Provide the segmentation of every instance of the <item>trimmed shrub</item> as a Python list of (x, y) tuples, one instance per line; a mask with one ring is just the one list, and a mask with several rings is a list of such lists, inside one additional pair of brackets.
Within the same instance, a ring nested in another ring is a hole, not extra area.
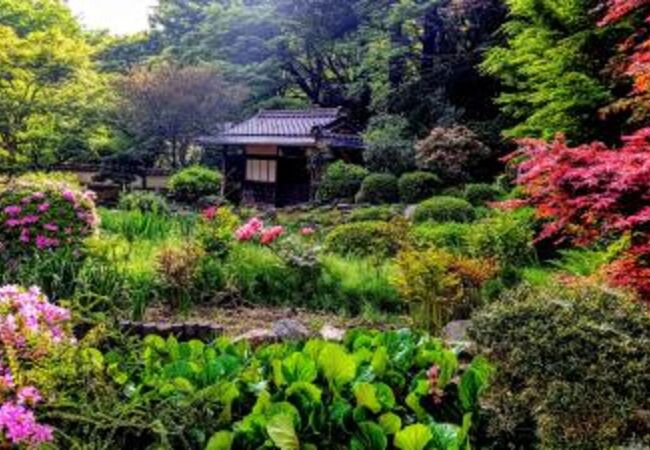
[(134, 191), (120, 196), (118, 207), (120, 209), (128, 211), (138, 211), (164, 215), (169, 213), (169, 206), (165, 198), (157, 193), (151, 192)]
[(343, 255), (370, 256), (388, 256), (395, 255), (399, 250), (402, 244), (403, 232), (397, 224), (378, 221), (365, 221), (340, 225), (334, 228), (327, 236), (325, 240), (325, 247), (331, 252)]
[(199, 198), (207, 196), (220, 195), (221, 191), (222, 176), (218, 171), (200, 166), (191, 166), (180, 171), (175, 174), (169, 179), (168, 186), (173, 197), (179, 201), (188, 203), (197, 201)]
[(412, 204), (417, 203), (433, 196), (440, 185), (440, 181), (438, 177), (432, 173), (426, 172), (412, 172), (401, 176), (398, 183), (399, 195), (401, 202), (408, 204)]
[(371, 221), (389, 221), (402, 213), (398, 209), (393, 206), (387, 205), (382, 205), (380, 206), (372, 206), (355, 209), (351, 211), (348, 217), (348, 222)]
[(442, 180), (448, 183), (456, 183), (470, 180), (473, 174), (483, 161), (491, 155), (491, 149), (481, 142), (476, 134), (468, 128), (461, 126), (455, 126), (448, 128), (439, 127), (432, 129), (428, 137), (416, 143), (416, 159), (418, 168), (436, 173)]
[(62, 181), (39, 181), (35, 179), (20, 179), (0, 187), (0, 245), (2, 258), (7, 260), (40, 251), (65, 247), (76, 248), (84, 237), (91, 235), (95, 231), (98, 221), (94, 200), (94, 193), (81, 191), (77, 187)]
[(493, 185), (485, 183), (466, 184), (463, 193), (463, 197), (474, 206), (484, 206), (489, 202), (494, 200), (503, 193), (499, 188)]
[(470, 222), (475, 219), (476, 215), (474, 209), (470, 203), (463, 199), (454, 197), (441, 196), (434, 197), (419, 204), (416, 209), (414, 215), (414, 222), (421, 222), (430, 221), (435, 222)]
[(352, 200), (360, 188), (363, 181), (368, 175), (368, 171), (364, 168), (360, 166), (352, 164), (348, 164), (342, 161), (337, 161), (327, 167), (320, 183), (318, 190), (317, 196), (320, 201)]
[(363, 136), (366, 147), (363, 155), (365, 164), (371, 171), (391, 173), (398, 176), (415, 168), (415, 159), (414, 140), (409, 131), (409, 123), (404, 117), (393, 115), (381, 115), (371, 118), (367, 130)]
[(637, 448), (646, 448), (650, 443), (646, 411), (650, 410), (650, 315), (629, 299), (609, 290), (601, 290), (594, 287), (572, 290), (562, 287), (549, 289), (523, 288), (510, 292), (498, 302), (492, 304), (475, 317), (470, 335), (483, 352), (487, 352), (498, 367), (495, 383), (485, 404), (489, 409), (485, 415), (491, 422), (489, 429), (498, 438), (494, 448), (597, 449), (622, 448), (635, 439), (642, 439)]
[(411, 231), (410, 235), (415, 244), (420, 248), (426, 248), (430, 247), (443, 248), (453, 253), (468, 254), (468, 236), (474, 224), (451, 222), (445, 223), (425, 223), (415, 226)]
[(371, 174), (363, 180), (360, 190), (356, 197), (356, 201), (360, 203), (383, 204), (390, 203), (394, 203), (398, 201), (398, 184), (397, 179), (394, 175), (383, 173), (377, 173), (375, 174)]

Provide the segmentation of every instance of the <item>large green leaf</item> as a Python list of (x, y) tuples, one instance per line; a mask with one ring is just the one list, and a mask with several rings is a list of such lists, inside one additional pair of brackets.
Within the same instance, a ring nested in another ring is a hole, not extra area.
[(290, 384), (299, 381), (311, 383), (317, 378), (317, 371), (316, 362), (305, 354), (296, 351), (282, 362), (282, 371), (285, 381)]
[(402, 422), (400, 417), (393, 413), (389, 412), (381, 415), (378, 419), (380, 425), (386, 434), (396, 434), (400, 430), (402, 426)]
[(367, 408), (371, 411), (376, 414), (381, 411), (382, 406), (377, 396), (377, 391), (375, 386), (369, 383), (359, 383), (353, 387), (353, 392), (358, 406), (362, 406)]
[(460, 429), (458, 426), (451, 424), (441, 424), (433, 423), (431, 427), (433, 447), (436, 450), (459, 450), (460, 446), (459, 437)]
[(266, 428), (269, 435), (274, 444), (281, 450), (300, 450), (300, 444), (295, 428), (293, 418), (288, 414), (279, 414), (274, 416), (269, 420)]
[(234, 433), (227, 431), (219, 431), (214, 434), (210, 439), (205, 449), (206, 450), (231, 450), (234, 438)]
[(332, 343), (325, 344), (318, 357), (318, 365), (328, 382), (335, 388), (339, 388), (351, 382), (356, 377), (357, 365), (355, 360), (341, 345)]
[(374, 352), (373, 357), (371, 362), (371, 366), (373, 370), (376, 375), (381, 377), (385, 373), (389, 363), (389, 357), (387, 348), (385, 346), (381, 346)]
[(476, 357), (472, 362), (466, 371), (461, 377), (458, 388), (459, 398), (464, 411), (472, 411), (477, 408), (480, 394), (488, 387), (489, 381), (494, 369), (484, 358)]
[(427, 426), (420, 424), (413, 424), (396, 433), (394, 441), (395, 447), (402, 450), (424, 450), (431, 441), (433, 437), (431, 430)]
[(317, 386), (315, 384), (303, 381), (293, 382), (286, 390), (285, 393), (287, 396), (298, 395), (305, 401), (307, 405), (312, 406), (320, 403), (322, 393), (321, 389)]
[(353, 438), (350, 443), (350, 450), (384, 450), (388, 447), (388, 442), (385, 434), (382, 428), (378, 424), (371, 422), (364, 422), (359, 424), (359, 429)]

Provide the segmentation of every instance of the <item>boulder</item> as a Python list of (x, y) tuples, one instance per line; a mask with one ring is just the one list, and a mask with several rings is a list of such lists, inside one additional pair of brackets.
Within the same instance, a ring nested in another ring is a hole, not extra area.
[(310, 332), (304, 325), (297, 321), (292, 319), (282, 319), (272, 323), (272, 331), (279, 340), (302, 340), (310, 337)]
[(328, 324), (325, 324), (321, 329), (319, 333), (322, 338), (329, 341), (334, 341), (338, 342), (343, 341), (346, 331)]

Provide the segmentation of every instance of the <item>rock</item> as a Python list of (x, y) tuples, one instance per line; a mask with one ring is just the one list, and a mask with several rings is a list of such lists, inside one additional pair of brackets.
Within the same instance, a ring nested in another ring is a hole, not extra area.
[(338, 342), (343, 341), (345, 334), (345, 330), (338, 328), (328, 324), (325, 324), (321, 329), (319, 333), (323, 339), (331, 341), (336, 341)]
[(291, 319), (281, 319), (272, 324), (272, 332), (276, 335), (278, 339), (285, 340), (299, 340), (308, 338), (311, 335), (308, 329), (298, 321)]
[(234, 338), (232, 342), (248, 341), (251, 346), (255, 347), (264, 344), (269, 343), (276, 342), (278, 338), (276, 334), (272, 330), (268, 329), (254, 329), (245, 333)]
[(463, 343), (471, 341), (468, 336), (468, 330), (471, 325), (471, 320), (459, 320), (450, 322), (442, 329), (441, 336), (446, 342), (455, 343)]
[(353, 209), (353, 205), (345, 203), (341, 203), (337, 204), (337, 210), (345, 212), (350, 211)]

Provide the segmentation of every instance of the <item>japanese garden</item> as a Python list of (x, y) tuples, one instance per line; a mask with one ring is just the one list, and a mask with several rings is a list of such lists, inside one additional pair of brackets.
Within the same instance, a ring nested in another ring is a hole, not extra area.
[[(0, 449), (401, 450), (650, 449), (650, 0), (132, 0), (132, 10), (109, 0), (0, 0)], [(105, 29), (87, 18), (115, 13)], [(144, 18), (134, 30), (117, 28), (132, 23), (139, 7)]]

